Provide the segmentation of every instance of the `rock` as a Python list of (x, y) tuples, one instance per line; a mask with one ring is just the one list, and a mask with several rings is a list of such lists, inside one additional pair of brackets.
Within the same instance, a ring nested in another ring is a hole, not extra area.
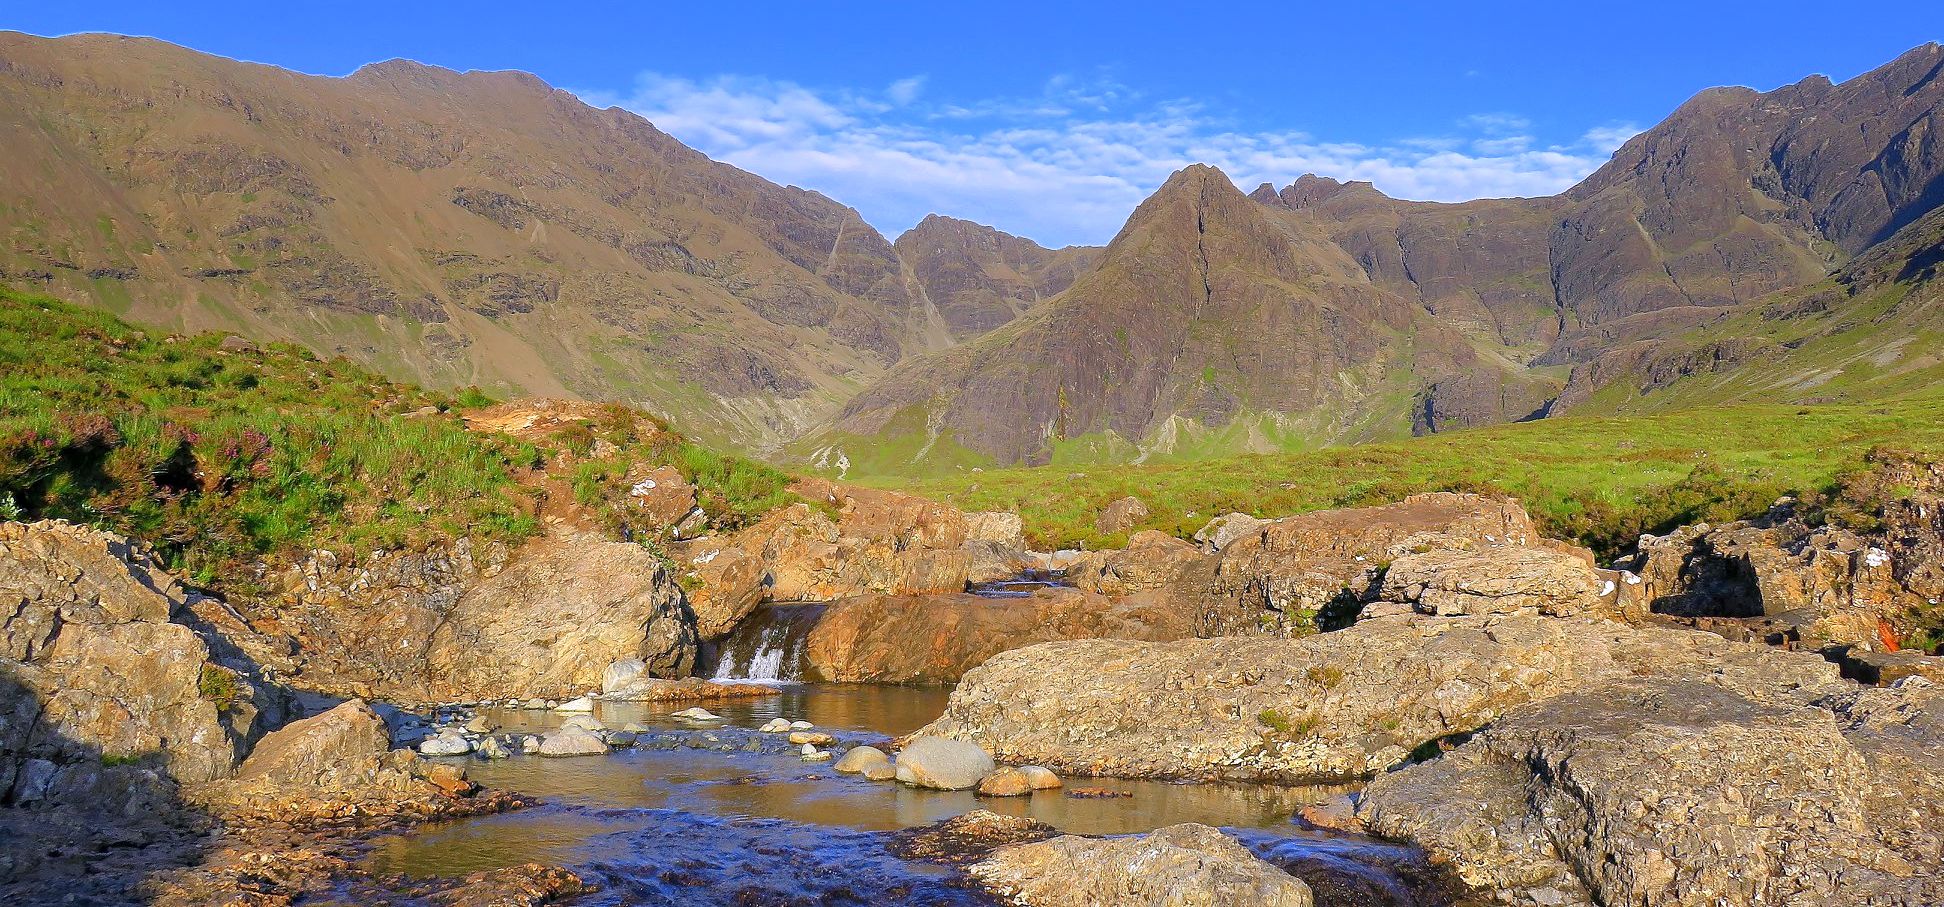
[(563, 730), (579, 730), (593, 733), (607, 730), (606, 725), (589, 714), (576, 714), (566, 719), (559, 727)]
[[(283, 824), (334, 820), (348, 813), (368, 815), (429, 815), (445, 809), (451, 799), (471, 796), (477, 789), (459, 766), (425, 762), (406, 750), (391, 751), (386, 723), (365, 701), (353, 699), (313, 717), (295, 721), (264, 736), (232, 778), (188, 787), (184, 797), (196, 806), (233, 822), (248, 824), (271, 822)], [(471, 748), (464, 738), (454, 735), (431, 739)]]
[(608, 752), (608, 746), (599, 736), (584, 730), (563, 728), (544, 735), (541, 739), (538, 749), (538, 754), (544, 756), (562, 757), (592, 755), (600, 755)]
[(468, 733), (485, 734), (492, 732), (496, 727), (490, 720), (483, 716), (476, 716), (465, 723), (464, 728)]
[(801, 758), (806, 761), (824, 761), (831, 758), (831, 754), (820, 750), (814, 745), (806, 743), (802, 745), (800, 752)]
[(1762, 518), (1716, 527), (1704, 524), (1682, 528), (1664, 537), (1642, 536), (1633, 566), (1641, 581), (1626, 601), (1632, 618), (1661, 615), (1731, 635), (1810, 647), (1834, 643), (1869, 649), (1883, 648), (1882, 627), (1908, 632), (1910, 615), (1919, 610), (1925, 599), (1900, 583), (1898, 560), (1874, 541), (1840, 528), (1809, 528), (1786, 503)]
[(995, 605), (995, 600), (965, 593), (917, 596), (858, 596), (831, 603), (808, 635), (805, 652), (811, 669), (820, 678), (840, 682), (949, 683), (1000, 651), (1041, 642), (1062, 639), (1112, 637), (1147, 639), (1177, 639), (1192, 633), (1192, 614), (1179, 608), (1141, 598), (1117, 600), (1066, 588), (1048, 588)]
[(933, 736), (919, 736), (912, 739), (898, 754), (895, 766), (895, 778), (900, 782), (914, 786), (944, 790), (963, 790), (975, 788), (982, 779), (994, 769), (993, 758), (976, 744)]
[(1104, 904), (1159, 907), (1312, 907), (1312, 893), (1302, 881), (1253, 856), (1246, 847), (1214, 828), (1196, 824), (1178, 824), (1142, 835), (1110, 839), (1096, 839), (1070, 835), (999, 849), (966, 871), (985, 888), (1011, 903), (1033, 907), (1091, 907)]
[(1835, 666), (1810, 654), (1785, 652), (1686, 629), (1637, 628), (1602, 620), (1517, 614), (1439, 618), (1422, 616), (1361, 621), (1346, 629), (1293, 640), (1247, 637), (1152, 642), (1097, 640), (1050, 643), (1001, 653), (966, 674), (953, 691), (943, 715), (917, 734), (974, 742), (1009, 763), (1035, 763), (1073, 774), (1296, 784), (1359, 779), (1389, 768), (1428, 743), (1476, 729), (1517, 706), (1611, 680), (1641, 676), (1693, 677), (1767, 699), (1805, 702), (1843, 685)]
[(1944, 780), (1944, 764), (1934, 756), (1944, 741), (1944, 696), (1923, 680), (1907, 680), (1895, 690), (1855, 690), (1835, 694), (1815, 706), (1760, 701), (1717, 685), (1678, 679), (1627, 679), (1535, 703), (1511, 712), (1449, 754), (1376, 779), (1365, 792), (1358, 814), (1377, 834), (1416, 841), (1474, 886), (1498, 891), (1502, 902), (1520, 905), (1662, 904), (1761, 905), (1933, 904), (1944, 896), (1944, 808), (1925, 793)]
[(459, 756), (472, 752), (473, 744), (465, 737), (458, 733), (449, 731), (439, 735), (427, 738), (418, 744), (417, 751), (421, 754), (431, 756)]
[(827, 733), (812, 731), (800, 731), (789, 733), (787, 740), (794, 745), (809, 745), (824, 746), (832, 744), (836, 741), (835, 737)]
[(1023, 532), (1023, 522), (1019, 514), (1012, 512), (989, 511), (985, 512), (971, 512), (964, 514), (967, 541), (988, 542), (1015, 550), (1024, 549), (1026, 545)]
[(1138, 498), (1130, 495), (1114, 501), (1103, 508), (1097, 517), (1095, 524), (1096, 530), (1104, 535), (1113, 535), (1126, 532), (1150, 517), (1151, 512), (1147, 505)]
[(1908, 677), (1923, 677), (1935, 683), (1944, 683), (1944, 657), (1929, 656), (1907, 651), (1887, 652), (1840, 645), (1824, 648), (1820, 654), (1840, 666), (1844, 675), (1864, 683), (1876, 685), (1889, 685)]
[(790, 721), (789, 727), (793, 730), (809, 730), (814, 728), (813, 723), (802, 720)]
[(696, 488), (674, 466), (662, 466), (648, 472), (631, 486), (629, 493), (630, 500), (657, 526), (665, 533), (670, 533), (687, 520), (698, 508)]
[(573, 713), (590, 713), (594, 711), (595, 703), (590, 697), (582, 696), (553, 707), (554, 711)]
[(265, 729), (283, 718), (285, 694), (263, 682), (242, 662), (217, 663), (212, 645), (225, 646), (214, 634), (208, 640), (172, 617), (195, 622), (189, 593), (125, 537), (58, 521), (0, 523), (0, 682), (0, 798), (14, 783), (23, 763), (34, 758), (59, 767), (44, 789), (59, 793), (69, 766), (98, 765), (100, 757), (133, 758), (153, 754), (171, 778), (188, 783), (227, 777)]
[(723, 720), (721, 717), (701, 707), (692, 707), (673, 713), (670, 717), (697, 722), (710, 722)]
[(1497, 546), (1549, 547), (1517, 502), (1467, 494), (1435, 493), (1415, 495), (1391, 505), (1307, 513), (1267, 522), (1223, 547), (1211, 576), (1195, 590), (1198, 637), (1243, 635), (1300, 636), (1346, 620), (1372, 593), (1385, 564), (1410, 555), (1439, 550), (1475, 550)]
[(835, 771), (851, 774), (864, 774), (869, 767), (876, 765), (883, 765), (889, 768), (889, 756), (881, 750), (871, 746), (856, 746), (847, 751), (842, 758), (838, 760), (834, 767)]
[(967, 583), (989, 583), (1010, 579), (1037, 567), (1037, 559), (1029, 553), (1017, 548), (990, 541), (970, 540), (960, 547), (967, 557)]
[(699, 641), (693, 615), (686, 606), (683, 591), (655, 554), (638, 544), (609, 541), (591, 535), (555, 533), (529, 542), (515, 552), (501, 571), (468, 588), (430, 634), (425, 676), (439, 680), (432, 692), (463, 692), (468, 697), (498, 697), (533, 691), (562, 693), (599, 687), (611, 662), (640, 659), (651, 674), (682, 678), (692, 671)]
[(1012, 767), (1000, 767), (985, 777), (978, 785), (977, 792), (980, 796), (995, 797), (1004, 797), (1025, 796), (1031, 794), (1034, 788), (1030, 779), (1020, 770)]
[(962, 591), (968, 578), (969, 554), (962, 549), (969, 536), (966, 515), (946, 505), (901, 493), (859, 488), (813, 478), (800, 480), (791, 488), (805, 500), (822, 502), (837, 511), (837, 518), (802, 503), (770, 513), (755, 525), (736, 534), (730, 544), (765, 564), (768, 583), (762, 595), (770, 601), (828, 601), (859, 594), (923, 594)]
[(474, 754), (481, 758), (488, 759), (503, 759), (512, 756), (512, 749), (506, 744), (506, 739), (498, 736), (488, 736), (481, 739), (474, 749)]
[(780, 717), (772, 719), (761, 727), (760, 731), (764, 733), (781, 733), (788, 732), (791, 728), (791, 721)]
[(982, 860), (998, 848), (1047, 840), (1060, 834), (1055, 827), (1029, 818), (995, 814), (983, 809), (976, 809), (930, 825), (894, 831), (888, 836), (887, 849), (899, 858), (962, 866)]
[(896, 766), (891, 762), (887, 761), (880, 763), (874, 762), (865, 765), (861, 772), (862, 776), (871, 781), (885, 781), (894, 780), (896, 776)]
[(1422, 613), (1446, 616), (1505, 613), (1529, 608), (1548, 615), (1565, 616), (1598, 611), (1600, 600), (1593, 566), (1570, 553), (1539, 548), (1500, 546), (1475, 551), (1441, 550), (1399, 558), (1386, 570), (1379, 595), (1386, 600), (1412, 604)]
[(704, 640), (715, 641), (727, 636), (735, 626), (757, 608), (765, 596), (768, 571), (762, 557), (739, 548), (710, 544), (705, 551), (699, 547), (691, 551), (689, 564), (700, 585), (687, 598), (696, 618), (698, 635)]
[(1219, 553), (1237, 539), (1259, 531), (1265, 525), (1265, 521), (1244, 513), (1235, 512), (1214, 518), (1193, 536), (1194, 541), (1201, 544), (1208, 553)]
[(1017, 769), (1025, 778), (1032, 790), (1056, 789), (1064, 786), (1061, 778), (1051, 770), (1039, 765), (1022, 765)]
[[(1215, 564), (1194, 545), (1159, 531), (1145, 530), (1132, 534), (1125, 549), (1090, 553), (1067, 568), (1066, 578), (1081, 590), (1109, 596), (1123, 596), (1143, 593), (1169, 591), (1181, 586), (1205, 586)], [(1163, 597), (1169, 611), (1191, 614), (1190, 606), (1171, 605), (1173, 598)]]
[(661, 702), (708, 701), (755, 698), (780, 695), (776, 686), (751, 683), (725, 683), (694, 677), (667, 679), (641, 676), (634, 678), (603, 694), (603, 700), (621, 702)]

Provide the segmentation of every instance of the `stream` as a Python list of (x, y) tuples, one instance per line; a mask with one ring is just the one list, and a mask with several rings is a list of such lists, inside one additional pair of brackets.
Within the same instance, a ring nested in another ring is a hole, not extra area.
[[(774, 717), (808, 720), (848, 745), (911, 732), (941, 714), (950, 690), (946, 687), (780, 683), (778, 696), (707, 704), (726, 721), (701, 727), (669, 716), (687, 704), (598, 703), (595, 716), (612, 728), (634, 722), (650, 729), (640, 744), (602, 756), (553, 759), (527, 755), (465, 762), (470, 777), (482, 784), (544, 797), (543, 807), (431, 826), (378, 841), (367, 860), (372, 871), (417, 876), (451, 876), (534, 861), (565, 865), (602, 888), (580, 904), (808, 905), (997, 904), (952, 868), (897, 858), (887, 846), (893, 833), (978, 809), (1039, 819), (1069, 833), (1100, 835), (1136, 833), (1184, 821), (1225, 827), (1260, 855), (1302, 876), (1318, 889), (1318, 904), (1437, 905), (1428, 871), (1409, 848), (1318, 830), (1291, 820), (1298, 808), (1342, 794), (1343, 789), (1071, 779), (1075, 783), (1127, 792), (1127, 798), (1079, 799), (1055, 789), (1020, 798), (986, 799), (967, 792), (923, 791), (834, 772), (831, 762), (807, 763), (792, 755), (752, 752), (756, 727)], [(486, 710), (482, 713), (508, 731), (540, 732), (558, 725), (567, 716), (540, 710)]]

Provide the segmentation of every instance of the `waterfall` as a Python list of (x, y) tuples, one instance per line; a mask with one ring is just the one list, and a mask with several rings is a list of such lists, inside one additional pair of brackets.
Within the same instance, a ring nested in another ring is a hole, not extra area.
[(744, 619), (720, 645), (713, 675), (714, 679), (765, 682), (789, 682), (804, 679), (804, 654), (810, 632), (826, 607), (820, 604), (772, 605), (761, 607)]

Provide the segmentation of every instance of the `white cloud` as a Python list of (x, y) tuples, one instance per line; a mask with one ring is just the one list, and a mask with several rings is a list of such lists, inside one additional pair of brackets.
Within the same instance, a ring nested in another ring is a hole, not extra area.
[(1417, 137), (1378, 145), (1329, 141), (1298, 131), (1243, 132), (1193, 102), (1151, 100), (1109, 77), (1057, 76), (1036, 95), (949, 102), (928, 100), (924, 76), (898, 80), (879, 93), (817, 91), (789, 82), (731, 75), (701, 81), (648, 73), (626, 93), (582, 91), (589, 103), (630, 108), (689, 145), (772, 180), (813, 188), (860, 210), (871, 223), (893, 236), (933, 211), (976, 220), (1052, 245), (1105, 242), (1136, 206), (1173, 171), (1195, 162), (1217, 165), (1245, 189), (1265, 181), (1281, 184), (1305, 172), (1372, 182), (1395, 197), (1443, 201), (1556, 193), (1587, 175), (1637, 129), (1625, 124), (1593, 128), (1569, 145), (1538, 148), (1528, 118), (1502, 112), (1476, 114), (1457, 123), (1457, 135)]

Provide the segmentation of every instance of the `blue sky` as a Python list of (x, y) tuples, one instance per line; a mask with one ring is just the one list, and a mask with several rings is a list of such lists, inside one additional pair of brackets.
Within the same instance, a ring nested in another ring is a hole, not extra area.
[(1828, 2), (1709, 2), (1610, 4), (1516, 3), (1265, 4), (833, 3), (543, 5), (528, 3), (147, 3), (8, 4), (0, 26), (40, 34), (100, 31), (153, 35), (200, 50), (332, 76), (367, 62), (401, 56), (460, 69), (526, 69), (599, 105), (622, 104), (703, 151), (777, 181), (814, 188), (850, 205), (891, 236), (933, 210), (987, 223), (1050, 244), (1105, 242), (1137, 203), (1175, 169), (1198, 160), (1220, 165), (1245, 189), (1265, 179), (1282, 184), (1306, 171), (1372, 181), (1394, 196), (1440, 200), (1555, 193), (1599, 166), (1622, 141), (1706, 86), (1738, 83), (1768, 90), (1815, 72), (1848, 79), (1944, 33), (1944, 17), (1918, 13), (1850, 15)]

